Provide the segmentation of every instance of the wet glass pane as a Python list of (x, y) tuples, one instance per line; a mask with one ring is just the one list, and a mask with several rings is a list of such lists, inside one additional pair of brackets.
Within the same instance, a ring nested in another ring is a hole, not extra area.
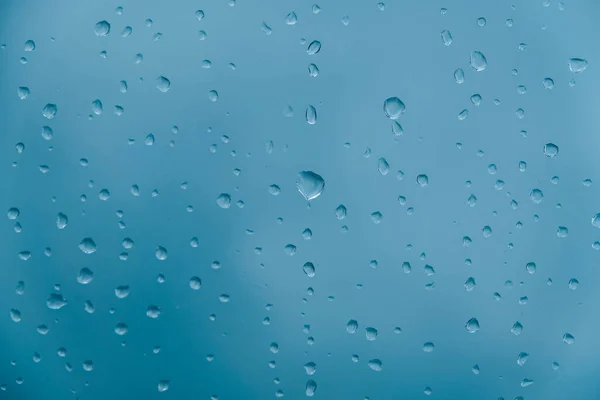
[(597, 95), (600, 78), (596, 70), (599, 3), (591, 1), (325, 1), (321, 2), (240, 0), (115, 2), (7, 0), (0, 4), (0, 174), (3, 184), (0, 208), (5, 213), (0, 242), (0, 399), (304, 399), (392, 400), (429, 398), (475, 400), (595, 399), (598, 395), (598, 261), (600, 246), (600, 193), (597, 188)]

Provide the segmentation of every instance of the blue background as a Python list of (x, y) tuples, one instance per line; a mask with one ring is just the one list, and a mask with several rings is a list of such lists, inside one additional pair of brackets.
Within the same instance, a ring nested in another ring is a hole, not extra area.
[[(20, 216), (1, 225), (0, 333), (0, 399), (210, 399), (269, 399), (282, 389), (286, 399), (303, 399), (307, 380), (317, 381), (316, 399), (423, 399), (428, 386), (436, 399), (591, 399), (599, 397), (598, 252), (591, 246), (600, 233), (589, 221), (600, 210), (597, 177), (598, 131), (598, 2), (590, 1), (388, 1), (382, 12), (375, 1), (319, 1), (321, 12), (314, 14), (308, 1), (209, 1), (5, 1), (0, 9), (0, 115), (0, 210), (18, 207)], [(297, 174), (306, 169), (324, 177), (326, 190), (309, 205), (296, 189)], [(407, 105), (399, 120), (405, 134), (395, 137), (383, 110), (384, 100), (395, 95)], [(471, 52), (476, 50), (486, 55), (488, 67), (478, 73), (468, 65)], [(61, 293), (69, 303), (58, 311), (45, 306), (50, 293)], [(589, 68), (577, 75), (568, 70), (570, 57), (587, 59)], [(87, 256), (77, 248), (84, 237), (93, 237), (98, 251)], [(94, 25), (105, 19), (112, 25), (108, 37), (95, 36)], [(82, 267), (94, 271), (94, 280), (86, 286), (76, 281)], [(47, 102), (58, 105), (57, 117), (49, 121), (41, 115)], [(223, 210), (215, 202), (220, 193), (231, 194), (232, 207)], [(554, 159), (543, 156), (545, 143), (554, 143), (561, 149)], [(316, 107), (318, 119), (312, 126), (304, 119), (307, 105)], [(172, 82), (168, 93), (156, 90), (157, 78), (162, 75)], [(55, 217), (60, 211), (70, 218), (67, 227), (58, 231)], [(470, 335), (464, 325), (475, 316), (482, 329)], [(314, 39), (323, 44), (319, 54), (308, 55), (306, 49)], [(194, 292), (187, 283), (192, 275), (202, 278), (202, 288)], [(534, 187), (545, 193), (540, 205), (528, 199)], [(119, 300), (113, 289), (129, 284), (130, 296)], [(157, 320), (145, 316), (150, 304), (163, 309)], [(316, 275), (310, 279), (301, 268), (308, 260), (315, 265)], [(338, 221), (334, 210), (342, 203), (348, 210), (346, 219)], [(39, 135), (44, 124), (55, 131), (50, 142)], [(391, 165), (387, 176), (377, 170), (381, 156)], [(103, 114), (90, 116), (96, 98), (104, 104)], [(17, 95), (18, 86), (28, 87), (32, 93), (23, 101)], [(123, 337), (113, 331), (119, 321), (130, 327)], [(463, 68), (466, 82), (457, 85), (453, 71)], [(154, 256), (158, 245), (169, 251), (164, 262)], [(379, 330), (375, 341), (365, 339), (367, 326)], [(531, 354), (523, 367), (515, 362), (520, 351)], [(518, 337), (510, 332), (517, 319), (525, 327)], [(317, 372), (308, 377), (302, 365), (313, 361)], [(383, 371), (369, 369), (370, 359), (381, 359)], [(450, 30), (453, 42), (445, 47), (440, 32)], [(295, 10), (298, 24), (285, 25), (286, 15)], [(357, 319), (358, 332), (346, 333), (346, 323)], [(10, 309), (21, 310), (21, 323), (11, 321)], [(478, 285), (468, 293), (463, 285), (472, 276)], [(480, 93), (483, 104), (475, 107), (468, 98)], [(170, 380), (169, 391), (158, 392), (160, 380)], [(310, 77), (308, 64), (316, 63), (320, 75)], [(567, 331), (576, 338), (570, 346), (561, 341)], [(417, 185), (418, 174), (428, 175), (428, 186)], [(568, 237), (557, 238), (558, 226), (568, 227)], [(136, 242), (131, 250), (121, 247), (124, 237)], [(298, 247), (293, 257), (283, 251), (288, 243)], [(24, 52), (26, 40), (35, 40), (35, 51)], [(548, 76), (556, 83), (551, 91), (541, 84)], [(378, 210), (384, 217), (375, 225), (369, 216)], [(95, 305), (93, 315), (83, 310), (86, 299)], [(272, 183), (282, 188), (278, 197), (268, 193)], [(24, 295), (14, 293), (18, 281), (25, 281)], [(83, 371), (84, 360), (93, 360), (93, 372)], [(102, 188), (111, 191), (108, 201), (98, 199)], [(538, 268), (529, 275), (524, 266), (532, 260)], [(51, 328), (45, 336), (35, 330), (42, 323)], [(143, 143), (149, 132), (156, 138), (152, 147)], [(410, 261), (412, 273), (404, 274), (401, 263)], [(425, 342), (436, 344), (432, 353), (422, 351)], [(581, 282), (575, 291), (568, 288), (572, 277)], [(218, 102), (208, 100), (211, 89), (219, 92)], [(55, 354), (59, 346), (68, 349), (65, 359)], [(126, 25), (134, 29), (129, 37), (119, 35)], [(494, 231), (488, 239), (481, 232), (486, 224)], [(113, 114), (115, 104), (125, 108), (121, 117)], [(478, 198), (474, 208), (466, 203), (472, 193)], [(424, 265), (434, 266), (435, 275), (425, 275)], [(307, 227), (314, 233), (309, 241), (301, 236)], [(199, 22), (193, 13), (200, 8), (206, 16)], [(126, 94), (119, 91), (121, 79), (129, 84)], [(268, 349), (273, 341), (280, 346), (276, 355)], [(132, 184), (140, 187), (140, 196), (130, 194)], [(470, 112), (465, 120), (456, 118), (464, 108)], [(268, 35), (260, 28), (264, 21), (273, 31)], [(14, 148), (19, 141), (26, 147), (20, 155)], [(535, 380), (532, 386), (520, 387), (523, 379)], [(469, 247), (462, 246), (464, 235), (473, 239)], [(16, 254), (31, 251), (27, 262)], [(199, 247), (190, 246), (191, 237), (198, 237)], [(527, 162), (526, 172), (519, 171), (519, 161)]]

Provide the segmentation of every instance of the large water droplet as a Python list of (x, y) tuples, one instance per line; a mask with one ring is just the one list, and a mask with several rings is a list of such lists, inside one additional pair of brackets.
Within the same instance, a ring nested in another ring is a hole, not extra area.
[(310, 262), (306, 262), (303, 266), (303, 270), (306, 275), (310, 278), (314, 277), (315, 275), (315, 269), (314, 264)]
[(162, 75), (157, 78), (156, 87), (158, 90), (164, 93), (168, 92), (170, 88), (171, 84), (170, 80)]
[(445, 46), (450, 46), (453, 40), (453, 38), (449, 30), (443, 30), (441, 33), (441, 37)]
[(102, 102), (98, 99), (97, 99), (92, 102), (92, 112), (97, 115), (101, 115), (103, 112), (103, 106)]
[(511, 329), (511, 334), (512, 332), (515, 336), (519, 336), (522, 332), (523, 328), (523, 325), (518, 321), (516, 321), (513, 325)]
[(377, 372), (382, 371), (383, 367), (383, 363), (378, 359), (372, 359), (368, 361), (368, 367)]
[(574, 73), (580, 73), (586, 70), (588, 63), (586, 59), (576, 58), (571, 58), (568, 63), (570, 71)]
[(558, 154), (559, 150), (558, 146), (552, 143), (548, 143), (544, 145), (543, 150), (545, 156), (549, 158), (553, 158)]
[(532, 189), (530, 193), (530, 198), (534, 203), (538, 204), (542, 202), (544, 196), (542, 191), (539, 189)]
[(319, 41), (315, 40), (309, 44), (309, 45), (307, 49), (307, 54), (310, 55), (314, 55), (318, 53), (321, 49), (321, 44)]
[(562, 339), (565, 344), (569, 344), (569, 345), (574, 343), (575, 341), (575, 340), (574, 336), (567, 332), (567, 333), (564, 334)]
[(80, 271), (77, 277), (77, 282), (81, 284), (88, 284), (92, 282), (94, 275), (92, 271), (89, 268), (85, 267), (80, 270)]
[(358, 323), (356, 320), (352, 319), (350, 320), (349, 320), (346, 326), (346, 329), (348, 333), (353, 334), (357, 331), (358, 327)]
[(305, 114), (305, 118), (308, 123), (308, 124), (313, 125), (317, 123), (317, 112), (315, 107), (309, 104), (306, 108)]
[(383, 108), (386, 117), (393, 120), (397, 119), (405, 112), (406, 108), (404, 103), (397, 97), (390, 97), (384, 101)]
[(485, 56), (479, 51), (473, 51), (470, 56), (470, 66), (477, 71), (482, 71), (486, 69), (487, 65), (487, 60)]
[(167, 259), (168, 255), (168, 253), (165, 247), (158, 245), (155, 251), (155, 255), (157, 259), (163, 261)]
[(98, 36), (106, 36), (109, 34), (110, 30), (110, 24), (105, 20), (104, 20), (95, 24), (94, 33)]
[(465, 329), (470, 333), (475, 333), (480, 330), (480, 326), (478, 320), (475, 318), (471, 318), (466, 322)]
[(325, 186), (325, 182), (323, 178), (319, 175), (311, 171), (301, 171), (298, 175), (296, 182), (296, 186), (298, 190), (304, 197), (308, 201), (312, 200), (320, 196), (323, 191)]
[(288, 14), (287, 15), (285, 19), (285, 23), (288, 25), (295, 25), (297, 22), (297, 17), (296, 13), (292, 11)]
[(97, 248), (95, 243), (93, 239), (89, 237), (87, 237), (82, 240), (79, 245), (79, 249), (84, 253), (87, 254), (91, 254), (95, 252), (96, 252)]
[(42, 110), (42, 114), (45, 118), (49, 119), (53, 119), (56, 116), (57, 112), (57, 104), (47, 103)]
[(317, 385), (315, 381), (313, 380), (308, 380), (306, 384), (305, 391), (305, 393), (307, 397), (313, 397), (317, 389)]
[(67, 301), (61, 294), (55, 293), (51, 293), (53, 294), (50, 294), (46, 301), (46, 304), (48, 308), (53, 310), (57, 310), (67, 305)]
[(231, 197), (230, 195), (226, 193), (222, 193), (217, 197), (216, 202), (218, 206), (224, 209), (226, 209), (230, 208), (231, 204)]

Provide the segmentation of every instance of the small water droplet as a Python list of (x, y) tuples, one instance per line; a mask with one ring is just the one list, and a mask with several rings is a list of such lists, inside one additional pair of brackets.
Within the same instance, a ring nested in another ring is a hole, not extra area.
[(449, 30), (443, 30), (441, 33), (441, 37), (445, 46), (450, 46), (453, 40), (453, 38)]

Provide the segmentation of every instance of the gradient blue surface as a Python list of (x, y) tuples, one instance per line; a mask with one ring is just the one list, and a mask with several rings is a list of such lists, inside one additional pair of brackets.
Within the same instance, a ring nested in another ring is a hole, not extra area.
[[(358, 400), (417, 399), (594, 399), (600, 397), (598, 329), (600, 230), (590, 221), (600, 211), (598, 179), (598, 15), (600, 3), (592, 1), (386, 1), (319, 1), (319, 13), (309, 2), (291, 1), (61, 1), (5, 0), (0, 9), (0, 142), (1, 209), (7, 213), (1, 228), (0, 309), (0, 399), (233, 399), (306, 398), (307, 381), (317, 382), (313, 398)], [(300, 171), (313, 171), (326, 181), (323, 192), (308, 203), (295, 187)], [(404, 128), (401, 136), (384, 111), (384, 100), (398, 96), (407, 109), (396, 121)], [(468, 63), (474, 50), (484, 54), (488, 65), (479, 72)], [(62, 294), (68, 303), (58, 310), (47, 307), (50, 294)], [(575, 74), (568, 66), (571, 58), (586, 60), (588, 68)], [(83, 238), (92, 238), (97, 250), (88, 255), (79, 248)], [(108, 36), (96, 36), (95, 25), (105, 19), (111, 26)], [(57, 115), (49, 121), (41, 112), (46, 104), (57, 104)], [(83, 267), (93, 272), (93, 280), (85, 285), (77, 281)], [(216, 204), (221, 193), (231, 196), (229, 209)], [(472, 334), (465, 327), (475, 317), (481, 328)], [(534, 188), (544, 192), (539, 204), (529, 197)], [(69, 217), (62, 230), (56, 225), (59, 212)], [(41, 136), (43, 125), (54, 130), (50, 141)], [(555, 157), (543, 148), (549, 142), (559, 147)], [(114, 332), (119, 322), (129, 326), (124, 336)], [(312, 278), (302, 268), (308, 261), (316, 268)], [(202, 280), (198, 291), (189, 287), (192, 276)], [(306, 51), (314, 40), (322, 43), (319, 52)], [(517, 320), (524, 327), (518, 336), (510, 331)], [(286, 15), (296, 12), (297, 24), (286, 24)], [(104, 105), (102, 114), (92, 112), (96, 99)], [(462, 68), (465, 82), (457, 84), (454, 73)], [(351, 319), (359, 324), (354, 334), (346, 328)], [(315, 374), (307, 375), (305, 364), (315, 363)], [(516, 362), (521, 352), (529, 354), (523, 366)], [(373, 370), (371, 360), (381, 360), (381, 371)], [(348, 210), (344, 219), (336, 210), (341, 204)], [(551, 90), (543, 85), (547, 77), (555, 82)], [(532, 261), (537, 267), (532, 275), (525, 266)], [(95, 312), (86, 312), (85, 301), (92, 302)], [(45, 335), (37, 332), (43, 323), (50, 329)], [(563, 339), (566, 332), (575, 338), (569, 345)], [(479, 106), (469, 99), (481, 95)]]

